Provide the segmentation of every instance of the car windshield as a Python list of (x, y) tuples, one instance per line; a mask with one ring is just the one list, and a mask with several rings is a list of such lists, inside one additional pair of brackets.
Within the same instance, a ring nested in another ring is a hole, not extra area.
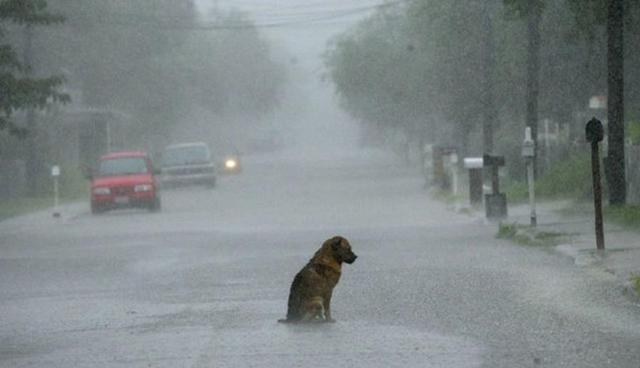
[(143, 157), (125, 157), (121, 158), (117, 158), (102, 160), (100, 164), (99, 172), (99, 176), (133, 175), (138, 174), (143, 174), (148, 172), (147, 164)]
[(209, 154), (206, 146), (187, 146), (183, 147), (168, 148), (163, 155), (163, 166), (174, 166), (190, 164), (205, 163), (209, 161)]

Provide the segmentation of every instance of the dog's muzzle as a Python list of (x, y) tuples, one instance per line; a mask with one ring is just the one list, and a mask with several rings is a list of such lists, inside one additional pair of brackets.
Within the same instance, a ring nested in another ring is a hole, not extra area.
[(352, 264), (357, 259), (357, 255), (353, 254), (352, 257), (349, 258), (344, 261), (348, 264)]

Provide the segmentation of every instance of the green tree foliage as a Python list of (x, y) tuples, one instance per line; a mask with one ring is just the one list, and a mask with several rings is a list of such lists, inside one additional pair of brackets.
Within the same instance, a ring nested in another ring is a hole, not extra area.
[[(606, 42), (602, 11), (603, 0), (502, 0), (489, 2), (462, 0), (410, 0), (405, 5), (384, 7), (353, 29), (337, 38), (327, 53), (327, 66), (344, 106), (369, 129), (403, 130), (414, 129), (406, 135), (416, 137), (415, 131), (426, 133), (428, 140), (446, 144), (450, 142), (480, 153), (478, 134), (487, 91), (482, 88), (485, 30), (482, 26), (483, 6), (488, 3), (495, 47), (495, 66), (491, 74), (491, 83), (497, 111), (496, 125), (524, 127), (527, 48), (527, 15), (534, 10), (540, 14), (540, 60), (538, 116), (570, 127), (574, 139), (583, 140), (583, 125), (575, 118), (586, 111), (590, 96), (606, 94), (607, 83)], [(626, 44), (627, 85), (640, 84), (640, 74), (635, 66), (640, 64), (639, 34), (640, 14), (634, 0), (628, 0)], [(632, 111), (640, 106), (640, 90), (628, 88), (625, 96), (631, 101), (626, 108)], [(509, 145), (518, 148), (522, 140), (522, 132), (517, 132)], [(497, 153), (505, 153), (503, 140), (497, 140)]]
[[(9, 43), (0, 44), (0, 130), (7, 130), (10, 134), (23, 137), (28, 133), (27, 129), (18, 125), (11, 117), (16, 111), (28, 108), (43, 108), (51, 102), (69, 102), (69, 96), (58, 91), (58, 87), (63, 83), (62, 77), (35, 78), (28, 76), (30, 71), (19, 58), (13, 45)], [(46, 2), (42, 0), (5, 0), (0, 2), (0, 21), (5, 27), (8, 22), (29, 27), (63, 22), (63, 17), (48, 12)], [(0, 25), (0, 37), (4, 36), (5, 29)]]
[(83, 104), (95, 108), (117, 109), (132, 116), (131, 137), (145, 137), (141, 134), (166, 135), (171, 128), (182, 122), (183, 117), (195, 104), (214, 113), (257, 113), (271, 110), (277, 103), (277, 93), (283, 81), (281, 67), (272, 61), (268, 45), (246, 17), (238, 14), (222, 15), (213, 20), (200, 20), (192, 0), (122, 0), (100, 1), (70, 0), (50, 0), (50, 6), (66, 16), (65, 26), (38, 38), (42, 70), (64, 70), (82, 93)]

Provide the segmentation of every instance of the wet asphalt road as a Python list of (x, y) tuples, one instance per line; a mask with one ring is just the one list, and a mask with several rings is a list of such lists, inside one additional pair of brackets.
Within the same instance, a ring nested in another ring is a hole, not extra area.
[[(517, 246), (494, 239), (495, 228), (472, 216), (456, 214), (426, 196), (419, 176), (381, 154), (368, 156), (348, 155), (310, 164), (284, 158), (247, 158), (242, 175), (221, 178), (217, 189), (194, 188), (164, 192), (162, 213), (152, 214), (141, 211), (112, 212), (100, 216), (82, 215), (58, 222), (48, 218), (39, 223), (12, 220), (0, 224), (0, 367), (500, 367), (640, 367), (640, 308), (622, 296), (613, 276), (593, 269), (575, 267), (569, 259), (548, 251)], [(285, 315), (289, 285), (293, 277), (325, 239), (336, 234), (347, 236), (359, 258), (353, 265), (345, 265), (333, 299), (334, 324), (308, 325), (283, 325), (275, 322)]]

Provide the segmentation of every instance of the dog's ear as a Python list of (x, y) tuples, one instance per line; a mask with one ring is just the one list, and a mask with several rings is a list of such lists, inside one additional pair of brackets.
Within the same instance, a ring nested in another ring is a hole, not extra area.
[(338, 236), (337, 236), (332, 239), (331, 246), (333, 250), (337, 250), (340, 248), (342, 240), (342, 237)]

